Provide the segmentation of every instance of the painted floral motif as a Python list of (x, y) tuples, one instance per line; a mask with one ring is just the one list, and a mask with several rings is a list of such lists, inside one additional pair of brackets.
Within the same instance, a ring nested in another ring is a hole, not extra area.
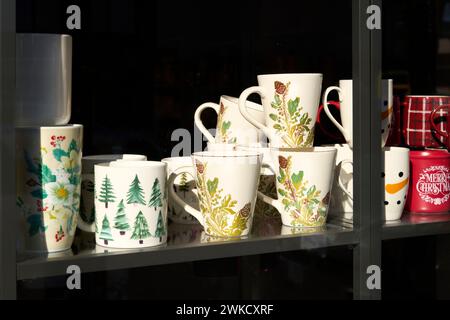
[(329, 192), (322, 200), (318, 200), (321, 195), (321, 191), (317, 190), (316, 186), (310, 186), (308, 181), (304, 177), (304, 172), (292, 173), (292, 161), (291, 157), (286, 158), (282, 156), (279, 156), (279, 170), (280, 174), (277, 178), (279, 183), (282, 187), (278, 188), (278, 193), (286, 211), (289, 211), (291, 215), (292, 221), (291, 225), (297, 227), (314, 227), (323, 226), (326, 221), (327, 207), (330, 199)]
[[(251, 203), (247, 203), (240, 209), (236, 209), (237, 201), (232, 199), (231, 195), (223, 195), (223, 189), (219, 189), (219, 179), (217, 178), (207, 180), (205, 175), (208, 165), (197, 161), (196, 164), (197, 173), (196, 178), (201, 214), (205, 217), (205, 226), (206, 232), (210, 235), (225, 237), (239, 237), (247, 230), (250, 217), (252, 210)], [(230, 221), (230, 216), (233, 219)]]
[(236, 143), (236, 137), (232, 138), (230, 136), (231, 132), (230, 129), (232, 124), (231, 121), (225, 121), (224, 117), (225, 113), (228, 108), (224, 106), (222, 102), (221, 102), (218, 116), (217, 125), (218, 136), (220, 137), (220, 142), (223, 143)]
[(271, 104), (272, 108), (276, 110), (276, 113), (271, 113), (269, 116), (275, 123), (273, 127), (288, 147), (311, 147), (314, 140), (314, 131), (310, 127), (312, 119), (308, 113), (302, 113), (303, 108), (300, 105), (300, 99), (298, 96), (293, 100), (287, 98), (289, 92), (290, 82), (285, 84), (276, 80), (274, 84), (275, 90), (274, 100)]
[(57, 242), (61, 241), (67, 234), (73, 237), (76, 227), (76, 216), (79, 209), (80, 187), (80, 179), (81, 169), (80, 165), (81, 157), (80, 148), (75, 140), (71, 141), (67, 149), (63, 148), (63, 144), (66, 140), (66, 136), (54, 136), (51, 137), (50, 144), (52, 148), (50, 151), (45, 148), (40, 149), (42, 153), (46, 153), (50, 152), (60, 166), (52, 171), (47, 164), (43, 163), (42, 156), (38, 157), (32, 158), (28, 152), (24, 150), (24, 155), (27, 172), (31, 175), (26, 184), (29, 188), (31, 197), (36, 199), (36, 207), (28, 207), (20, 196), (17, 198), (17, 205), (22, 211), (28, 224), (28, 235), (32, 237), (46, 232), (49, 227), (45, 225), (45, 221), (54, 221), (60, 225), (54, 236)]

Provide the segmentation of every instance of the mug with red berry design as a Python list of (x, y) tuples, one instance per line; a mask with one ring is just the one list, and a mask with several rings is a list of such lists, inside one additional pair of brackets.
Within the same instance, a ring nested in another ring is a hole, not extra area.
[(74, 238), (80, 204), (81, 167), (83, 126), (79, 125), (69, 125), (65, 126), (45, 127), (22, 127), (16, 129), (16, 150), (17, 168), (16, 172), (17, 192), (17, 203), (20, 213), (21, 249), (26, 251), (45, 252), (56, 252), (70, 249)]
[[(312, 147), (314, 142), (314, 130), (319, 106), (323, 75), (321, 74), (271, 74), (267, 75), (258, 75), (258, 80), (259, 86), (249, 88), (243, 91), (239, 99), (239, 109), (244, 118), (256, 127), (262, 130), (269, 139), (272, 147), (301, 148)], [(246, 107), (247, 98), (254, 93), (260, 94), (265, 114), (265, 123), (261, 122), (249, 113)]]
[(330, 196), (334, 175), (336, 156), (337, 152), (336, 148), (328, 147), (318, 147), (314, 148), (303, 149), (281, 148), (271, 148), (272, 159), (274, 159), (274, 164), (270, 166), (271, 170), (275, 173), (276, 177), (277, 193), (278, 198), (274, 199), (258, 191), (258, 197), (265, 202), (276, 208), (281, 215), (283, 225), (293, 227), (322, 227), (326, 225), (327, 218), (330, 201)]

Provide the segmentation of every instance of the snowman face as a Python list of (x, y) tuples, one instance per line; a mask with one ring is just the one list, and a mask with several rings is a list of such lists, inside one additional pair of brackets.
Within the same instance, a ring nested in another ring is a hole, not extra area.
[[(393, 151), (385, 152), (385, 163), (384, 165), (385, 171), (381, 174), (384, 181), (384, 203), (385, 219), (388, 221), (400, 219), (404, 209), (406, 202), (409, 183), (409, 152), (404, 152), (404, 153)], [(403, 149), (401, 148), (392, 148), (395, 149)]]

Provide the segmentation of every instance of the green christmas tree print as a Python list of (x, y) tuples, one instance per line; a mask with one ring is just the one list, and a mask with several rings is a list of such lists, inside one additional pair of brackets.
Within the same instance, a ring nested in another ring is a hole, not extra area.
[(133, 233), (131, 237), (131, 239), (135, 240), (139, 240), (139, 244), (143, 244), (143, 239), (151, 237), (149, 230), (147, 221), (144, 216), (142, 212), (140, 211), (136, 217), (134, 227)]
[(162, 242), (162, 237), (166, 235), (165, 224), (163, 220), (162, 213), (160, 210), (159, 212), (157, 224), (156, 230), (154, 235), (155, 237), (159, 237), (159, 241)]
[(189, 188), (187, 178), (187, 173), (183, 172), (185, 173), (182, 173), (180, 179), (179, 190), (185, 193), (189, 191)]
[(114, 202), (115, 198), (113, 191), (113, 187), (110, 180), (106, 175), (104, 179), (103, 180), (100, 191), (99, 200), (101, 202), (105, 204), (105, 208), (108, 208), (108, 204)]
[(145, 205), (144, 195), (143, 190), (140, 184), (140, 182), (137, 175), (136, 175), (133, 181), (130, 186), (130, 188), (127, 195), (127, 203), (130, 204), (140, 204)]
[(154, 207), (155, 210), (162, 207), (161, 192), (159, 180), (160, 179), (156, 178), (153, 185), (152, 190), (151, 198), (150, 198), (148, 206), (150, 207)]
[(103, 240), (105, 245), (108, 245), (108, 241), (113, 241), (109, 220), (105, 214), (102, 224), (102, 229), (99, 238)]
[(119, 204), (118, 206), (118, 210), (115, 217), (114, 222), (115, 222), (114, 227), (116, 229), (120, 230), (120, 235), (125, 235), (126, 231), (130, 229), (126, 215), (125, 210), (125, 206), (122, 199)]

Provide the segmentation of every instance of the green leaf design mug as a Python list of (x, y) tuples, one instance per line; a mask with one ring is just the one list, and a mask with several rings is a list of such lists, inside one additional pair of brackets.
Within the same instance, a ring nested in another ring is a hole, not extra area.
[(195, 182), (197, 187), (196, 191), (200, 210), (195, 209), (178, 196), (173, 187), (175, 179), (184, 173), (191, 174), (192, 166), (182, 166), (174, 170), (169, 179), (169, 193), (171, 198), (187, 212), (196, 218), (204, 228), (208, 236), (223, 238), (237, 238), (247, 236), (251, 229), (252, 224), (262, 160), (262, 154), (253, 152), (234, 151), (226, 152), (199, 152), (192, 155)]
[[(225, 96), (221, 96), (219, 104), (210, 102), (205, 103), (199, 106), (196, 111), (194, 116), (195, 124), (211, 144), (244, 144), (246, 145), (262, 143), (264, 140), (264, 136), (262, 132), (243, 117), (239, 110), (237, 98), (224, 95)], [(201, 116), (204, 110), (209, 108), (213, 109), (217, 114), (216, 136), (214, 137), (206, 128), (201, 120)], [(254, 118), (261, 122), (265, 123), (263, 107), (257, 103), (247, 102), (245, 108)]]
[[(301, 148), (312, 147), (314, 142), (314, 131), (320, 99), (323, 74), (268, 74), (257, 76), (259, 86), (249, 88), (243, 91), (239, 99), (239, 108), (243, 117), (256, 127), (262, 130), (269, 139), (272, 147), (278, 147)], [(251, 115), (245, 107), (248, 97), (255, 92), (260, 95), (264, 109), (265, 117), (265, 123)]]
[(276, 182), (278, 199), (274, 199), (258, 191), (258, 197), (265, 202), (271, 205), (277, 209), (281, 215), (283, 225), (294, 227), (322, 227), (326, 225), (327, 218), (330, 200), (330, 196), (334, 175), (336, 154), (337, 150), (333, 148), (316, 147), (307, 149), (277, 148), (271, 148), (271, 152), (273, 164), (269, 166), (276, 176)]

